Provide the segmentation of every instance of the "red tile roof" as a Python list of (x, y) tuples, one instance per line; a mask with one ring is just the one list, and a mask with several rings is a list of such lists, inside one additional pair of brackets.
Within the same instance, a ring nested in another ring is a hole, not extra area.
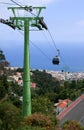
[(59, 100), (59, 103), (57, 103), (54, 105), (60, 108), (64, 108), (72, 101), (68, 99), (64, 99), (66, 100)]

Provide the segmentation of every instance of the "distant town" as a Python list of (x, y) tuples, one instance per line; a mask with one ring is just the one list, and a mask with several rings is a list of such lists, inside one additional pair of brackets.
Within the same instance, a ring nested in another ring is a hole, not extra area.
[[(46, 70), (45, 71), (45, 72), (52, 75), (52, 77), (56, 78), (56, 80), (61, 81), (70, 80), (68, 81), (77, 80), (83, 80), (84, 78), (84, 72), (70, 72), (60, 71)], [(20, 67), (5, 67), (8, 69), (15, 70), (19, 68)], [(40, 71), (44, 71), (45, 70), (37, 69)], [(17, 76), (22, 76), (20, 74)], [(36, 69), (31, 69), (34, 70)]]
[(50, 71), (46, 70), (47, 73), (49, 73), (58, 80), (60, 81), (61, 80), (83, 80), (84, 78), (84, 72), (71, 72), (57, 71)]

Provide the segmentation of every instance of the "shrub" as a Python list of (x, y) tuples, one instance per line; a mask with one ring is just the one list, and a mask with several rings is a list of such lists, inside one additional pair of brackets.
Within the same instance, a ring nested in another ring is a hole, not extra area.
[[(23, 126), (30, 126), (32, 129), (29, 130), (33, 130), (33, 128), (35, 128), (36, 127), (37, 129), (34, 130), (57, 130), (57, 122), (56, 123), (52, 123), (52, 119), (49, 117), (41, 114), (32, 114), (31, 116), (25, 117), (21, 123), (22, 128)], [(53, 120), (53, 121), (56, 121), (56, 120)], [(40, 128), (38, 129), (38, 128)], [(53, 125), (54, 124), (54, 125)]]
[(1, 119), (0, 125), (1, 129), (6, 130), (6, 129), (9, 130), (15, 130), (15, 128), (17, 128), (19, 123), (21, 119), (20, 113), (19, 109), (12, 104), (8, 102), (3, 102), (5, 103), (0, 104), (0, 121)]
[(84, 130), (84, 129), (77, 121), (73, 120), (69, 121), (67, 121), (63, 124), (62, 129), (65, 130)]
[(42, 128), (38, 126), (34, 127), (30, 126), (23, 126), (17, 129), (18, 130), (47, 130), (44, 128)]

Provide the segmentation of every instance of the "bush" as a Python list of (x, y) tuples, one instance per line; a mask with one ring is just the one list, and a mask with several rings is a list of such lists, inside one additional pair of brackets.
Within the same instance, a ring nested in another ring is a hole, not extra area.
[[(35, 130), (57, 130), (57, 120), (53, 120), (54, 121), (54, 123), (52, 123), (52, 119), (49, 117), (41, 114), (32, 114), (31, 116), (25, 117), (21, 123), (21, 127), (23, 127), (23, 126), (28, 126), (32, 128), (30, 130), (33, 130), (33, 129)], [(34, 129), (34, 128), (37, 128), (37, 129)], [(28, 129), (29, 130), (29, 129)]]
[(67, 121), (63, 124), (62, 129), (65, 130), (84, 130), (84, 129), (77, 121), (73, 120), (69, 121)]
[(42, 126), (40, 127), (50, 126), (51, 122), (49, 118), (41, 114), (32, 114), (31, 116), (24, 118), (23, 123), (23, 124), (31, 126)]
[(8, 102), (3, 102), (5, 103), (0, 104), (0, 126), (2, 130), (15, 130), (15, 128), (17, 128), (19, 123), (21, 119), (20, 113), (21, 114), (19, 109), (12, 104)]
[(30, 126), (22, 126), (24, 127), (20, 127), (20, 128), (16, 130), (47, 130), (44, 128), (42, 128), (38, 126), (34, 127)]

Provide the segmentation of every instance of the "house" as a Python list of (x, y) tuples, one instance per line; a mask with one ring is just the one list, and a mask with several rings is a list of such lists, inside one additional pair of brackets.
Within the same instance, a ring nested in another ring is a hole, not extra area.
[(36, 83), (32, 82), (30, 84), (31, 88), (36, 88)]
[(59, 100), (59, 102), (54, 104), (54, 106), (56, 110), (56, 114), (58, 114), (65, 109), (66, 109), (71, 102), (71, 100), (67, 99), (63, 100)]
[(4, 71), (2, 70), (0, 70), (0, 75), (3, 75), (4, 73)]

